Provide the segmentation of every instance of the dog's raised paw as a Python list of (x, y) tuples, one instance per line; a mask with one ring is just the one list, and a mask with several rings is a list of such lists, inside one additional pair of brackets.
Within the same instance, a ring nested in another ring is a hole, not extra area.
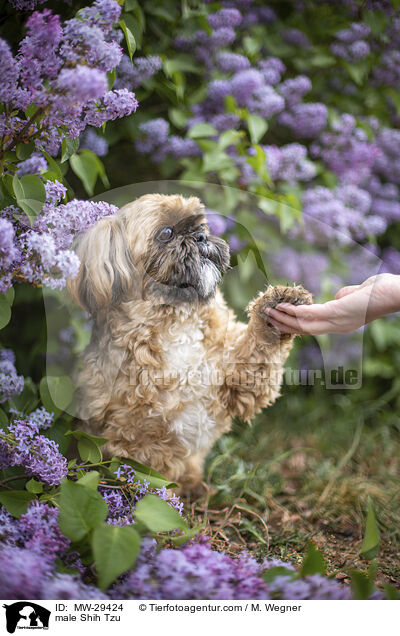
[(265, 292), (260, 294), (248, 307), (250, 316), (255, 317), (255, 326), (259, 337), (268, 342), (283, 342), (293, 339), (292, 335), (279, 332), (269, 321), (268, 309), (273, 308), (280, 303), (289, 303), (295, 305), (313, 304), (312, 294), (300, 285), (293, 285), (289, 286), (279, 285), (275, 286), (269, 285)]
[(285, 286), (281, 285), (274, 286), (270, 285), (260, 299), (260, 309), (263, 310), (274, 307), (280, 303), (289, 303), (295, 305), (308, 305), (313, 303), (312, 294), (300, 285)]

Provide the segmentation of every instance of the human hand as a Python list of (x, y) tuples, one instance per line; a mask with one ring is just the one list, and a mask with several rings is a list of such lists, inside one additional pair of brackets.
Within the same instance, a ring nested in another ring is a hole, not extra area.
[(400, 310), (400, 276), (389, 274), (381, 274), (369, 278), (360, 285), (347, 286), (339, 290), (334, 299), (323, 304), (303, 305), (294, 306), (283, 302), (274, 308), (268, 308), (266, 312), (270, 323), (283, 333), (318, 335), (332, 333), (344, 334), (352, 332), (371, 321), (384, 315)]

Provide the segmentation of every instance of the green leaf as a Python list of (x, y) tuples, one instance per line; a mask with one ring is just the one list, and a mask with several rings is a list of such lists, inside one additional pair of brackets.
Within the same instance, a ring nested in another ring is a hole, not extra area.
[(189, 55), (182, 55), (170, 59), (166, 59), (163, 65), (166, 75), (170, 76), (177, 72), (184, 72), (201, 73), (201, 69), (199, 65), (194, 62), (193, 58)]
[(232, 160), (225, 152), (217, 150), (212, 150), (204, 153), (203, 158), (203, 172), (218, 171), (227, 168), (234, 164)]
[(368, 600), (373, 592), (374, 590), (374, 586), (373, 582), (366, 572), (364, 573), (358, 570), (354, 570), (350, 572), (350, 576), (352, 587), (353, 593), (355, 600)]
[(139, 17), (140, 19), (143, 15), (140, 7), (137, 7), (134, 17), (128, 13), (123, 13), (122, 18), (125, 23), (127, 28), (135, 39), (135, 48), (140, 49), (142, 40), (143, 26), (140, 22)]
[(73, 171), (76, 175), (81, 180), (86, 191), (91, 197), (94, 192), (94, 187), (99, 176), (102, 180), (104, 185), (108, 187), (108, 181), (103, 164), (97, 156), (92, 152), (88, 150), (82, 150), (79, 154), (75, 154), (70, 157), (70, 164)]
[(176, 510), (165, 501), (155, 495), (149, 494), (144, 497), (136, 504), (135, 513), (135, 518), (145, 525), (152, 533), (171, 531), (177, 529), (187, 530), (188, 526)]
[(62, 141), (62, 146), (61, 163), (63, 163), (69, 159), (72, 155), (76, 153), (79, 147), (79, 138), (71, 139), (64, 137)]
[(100, 462), (102, 459), (102, 454), (100, 447), (107, 442), (106, 438), (95, 436), (80, 430), (71, 431), (67, 434), (71, 435), (78, 440), (78, 448), (81, 459), (85, 462), (96, 463)]
[(10, 406), (20, 412), (24, 413), (28, 413), (35, 408), (38, 404), (38, 395), (36, 386), (30, 377), (26, 377), (24, 382), (24, 386), (23, 390), (20, 394), (13, 397), (9, 400)]
[(53, 157), (50, 156), (47, 152), (43, 151), (42, 152), (48, 164), (54, 173), (55, 174), (57, 175), (57, 179), (61, 182), (62, 182), (63, 178), (60, 167)]
[(115, 579), (134, 565), (140, 548), (140, 537), (134, 527), (130, 526), (126, 526), (120, 527), (108, 524), (103, 524), (94, 529), (92, 540), (92, 545), (95, 563), (98, 574), (98, 585), (100, 589), (105, 590)]
[(3, 428), (8, 426), (8, 417), (6, 413), (0, 407), (0, 428)]
[(10, 514), (17, 518), (27, 511), (28, 506), (30, 502), (36, 498), (34, 494), (23, 490), (10, 490), (0, 492), (0, 502), (7, 510)]
[(296, 573), (292, 570), (289, 569), (282, 566), (276, 566), (265, 571), (262, 575), (263, 580), (267, 583), (271, 582), (277, 577), (284, 576), (293, 577)]
[(378, 555), (380, 547), (380, 534), (375, 515), (374, 506), (370, 496), (368, 499), (368, 510), (365, 531), (363, 541), (359, 552), (365, 559), (369, 560), (374, 558)]
[(204, 526), (203, 524), (190, 529), (189, 529), (182, 534), (170, 537), (168, 537), (168, 541), (171, 541), (174, 545), (179, 546), (183, 545), (183, 544), (192, 539), (197, 535)]
[(32, 478), (25, 485), (26, 490), (31, 493), (36, 494), (43, 492), (43, 483)]
[(10, 305), (7, 299), (4, 294), (0, 294), (0, 329), (4, 328), (9, 322), (11, 318), (11, 310)]
[(188, 137), (195, 139), (196, 138), (208, 137), (217, 135), (218, 133), (217, 129), (213, 125), (203, 122), (205, 123), (199, 123), (194, 125), (188, 132)]
[(170, 121), (178, 128), (183, 128), (186, 126), (188, 118), (186, 114), (179, 109), (177, 108), (170, 108), (168, 112), (168, 116)]
[(67, 479), (63, 479), (61, 483), (61, 491), (59, 501), (59, 519), (58, 521), (61, 532), (67, 537), (73, 541), (78, 541), (84, 538), (92, 529), (104, 522), (108, 513), (108, 506), (100, 493), (94, 491), (89, 487)]
[(393, 586), (389, 584), (384, 584), (383, 588), (384, 588), (385, 595), (387, 600), (400, 600), (400, 595), (398, 590)]
[(4, 297), (6, 299), (10, 306), (12, 306), (14, 301), (15, 295), (15, 291), (13, 287), (12, 287), (2, 294), (0, 294), (0, 298)]
[(69, 427), (69, 422), (61, 420), (42, 433), (45, 436), (49, 439), (54, 441), (58, 446), (60, 451), (63, 455), (67, 454), (70, 443), (70, 438), (67, 434)]
[(135, 52), (136, 48), (136, 41), (134, 36), (132, 32), (126, 24), (125, 20), (121, 19), (118, 23), (124, 34), (130, 59), (131, 59), (132, 62), (133, 53)]
[(71, 380), (68, 376), (47, 376), (41, 379), (39, 387), (40, 394), (43, 404), (48, 411), (53, 412), (56, 418), (62, 411), (66, 409), (71, 402), (75, 389), (75, 388)]
[(31, 156), (35, 149), (35, 145), (33, 141), (29, 143), (22, 143), (17, 145), (16, 150), (16, 155), (19, 160), (25, 160), (29, 157)]
[(100, 475), (98, 471), (89, 471), (91, 472), (87, 472), (84, 476), (79, 479), (78, 478), (77, 484), (78, 483), (92, 489), (92, 490), (97, 491), (98, 486), (100, 477)]
[(309, 575), (318, 574), (326, 575), (326, 565), (322, 554), (315, 546), (312, 542), (308, 542), (307, 551), (300, 570), (300, 576), (304, 577)]
[(246, 117), (249, 132), (251, 140), (253, 144), (257, 144), (262, 138), (268, 129), (268, 124), (266, 120), (258, 115), (252, 114), (247, 114)]
[(13, 176), (13, 189), (18, 205), (27, 215), (32, 225), (34, 220), (41, 210), (46, 200), (46, 191), (42, 180), (38, 176), (30, 175), (25, 175), (20, 178), (16, 175)]
[(92, 463), (97, 463), (102, 461), (102, 453), (98, 446), (91, 440), (83, 438), (78, 440), (78, 450), (82, 461)]

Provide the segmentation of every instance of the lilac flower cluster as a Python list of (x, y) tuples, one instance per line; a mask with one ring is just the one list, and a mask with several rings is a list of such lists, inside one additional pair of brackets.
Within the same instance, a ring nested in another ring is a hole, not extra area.
[(22, 275), (24, 279), (33, 284), (43, 284), (57, 290), (65, 286), (66, 278), (74, 278), (79, 270), (80, 262), (76, 254), (70, 249), (75, 236), (80, 232), (85, 230), (101, 218), (115, 213), (118, 208), (104, 202), (93, 202), (73, 200), (65, 204), (59, 204), (66, 192), (65, 186), (58, 181), (45, 183), (46, 193), (46, 202), (35, 222), (32, 229), (27, 229), (12, 215), (19, 217), (17, 208), (9, 209), (11, 221), (4, 219), (0, 221), (5, 227), (6, 231), (0, 240), (3, 245), (3, 256), (0, 262), (0, 290), (5, 291), (11, 286), (13, 274)]
[(62, 456), (56, 443), (39, 433), (38, 419), (42, 422), (43, 418), (34, 418), (14, 419), (6, 432), (0, 428), (0, 460), (1, 468), (5, 469), (11, 466), (23, 466), (27, 475), (36, 477), (49, 485), (56, 485), (60, 483), (61, 479), (67, 475), (67, 460)]
[(205, 537), (198, 542), (189, 544), (179, 550), (168, 549), (158, 550), (155, 540), (145, 539), (134, 570), (123, 576), (109, 591), (110, 597), (116, 599), (217, 599), (221, 600), (236, 599), (280, 599), (295, 600), (299, 599), (332, 600), (351, 599), (351, 591), (338, 582), (319, 575), (308, 576), (302, 579), (294, 579), (290, 576), (279, 576), (267, 585), (262, 578), (263, 572), (275, 567), (283, 567), (294, 572), (293, 565), (277, 560), (265, 560), (261, 564), (244, 552), (238, 559), (232, 559), (225, 554), (211, 550)]
[(366, 39), (370, 34), (370, 29), (366, 24), (357, 22), (359, 23), (352, 23), (349, 28), (338, 31), (335, 37), (336, 41), (331, 46), (331, 51), (334, 55), (344, 59), (349, 62), (353, 63), (365, 58), (370, 52), (370, 46)]
[(157, 56), (135, 57), (132, 62), (127, 55), (123, 55), (120, 63), (117, 68), (115, 86), (117, 88), (127, 88), (130, 90), (136, 89), (156, 74), (162, 67), (162, 63), (161, 58)]
[(307, 157), (307, 150), (305, 146), (297, 143), (292, 143), (280, 147), (274, 146), (262, 146), (266, 154), (266, 166), (270, 176), (273, 181), (285, 181), (291, 184), (301, 181), (309, 181), (315, 176), (316, 172), (315, 166)]
[(91, 151), (100, 157), (105, 156), (108, 152), (108, 144), (106, 140), (101, 136), (96, 133), (92, 128), (87, 128), (81, 136), (80, 141), (80, 148), (87, 149)]
[(15, 355), (10, 349), (2, 349), (0, 352), (0, 404), (21, 393), (24, 387), (24, 380), (23, 376), (18, 376), (15, 366)]
[(327, 270), (329, 262), (328, 256), (320, 252), (305, 252), (289, 247), (285, 247), (278, 252), (269, 256), (276, 274), (287, 282), (297, 282), (302, 284), (315, 295), (319, 294), (321, 287), (321, 282), (323, 274)]
[(176, 135), (169, 135), (169, 125), (167, 121), (161, 118), (157, 118), (140, 124), (139, 128), (141, 135), (134, 145), (139, 152), (146, 153), (151, 153), (153, 161), (160, 162), (168, 156), (172, 156), (174, 158), (178, 158), (196, 156), (201, 154), (199, 145), (193, 140), (188, 138), (182, 138)]
[[(26, 513), (19, 519), (14, 519), (4, 508), (0, 507), (0, 534), (2, 541), (0, 552), (0, 595), (5, 599), (152, 599), (211, 599), (220, 600), (237, 599), (338, 600), (351, 598), (350, 589), (334, 580), (318, 575), (307, 576), (301, 579), (295, 578), (290, 573), (296, 574), (294, 566), (276, 559), (265, 559), (260, 563), (246, 553), (235, 559), (211, 549), (207, 537), (201, 537), (179, 549), (159, 548), (154, 539), (144, 537), (135, 567), (121, 576), (104, 594), (97, 588), (83, 583), (80, 575), (85, 575), (86, 569), (74, 553), (69, 552), (70, 541), (61, 534), (57, 524), (58, 510), (36, 501), (31, 503)], [(284, 567), (290, 576), (279, 575), (266, 585), (261, 575), (275, 567)], [(56, 558), (65, 564), (77, 566), (78, 575), (60, 574), (55, 573)], [(381, 592), (375, 592), (370, 598), (382, 598)]]
[(108, 523), (119, 526), (129, 525), (134, 523), (134, 516), (135, 504), (147, 494), (154, 494), (168, 503), (182, 515), (183, 511), (183, 503), (178, 496), (174, 494), (170, 495), (165, 487), (159, 488), (151, 488), (149, 480), (144, 479), (141, 481), (136, 475), (136, 471), (130, 466), (126, 464), (121, 464), (116, 471), (116, 477), (127, 485), (123, 488), (123, 492), (121, 488), (104, 488), (100, 487), (100, 491), (109, 508), (108, 519)]
[(123, 577), (121, 581), (111, 588), (110, 593), (111, 598), (126, 599), (130, 598), (153, 599), (241, 599), (251, 598), (255, 599), (270, 598), (267, 587), (260, 576), (260, 565), (248, 555), (235, 561), (223, 553), (215, 552), (204, 542), (187, 545), (180, 550), (166, 549), (158, 551), (155, 540), (146, 540), (134, 570)]
[[(119, 64), (122, 53), (113, 33), (113, 26), (118, 20), (121, 9), (115, 0), (96, 0), (94, 4), (81, 10), (76, 17), (61, 23), (60, 18), (49, 11), (34, 12), (26, 22), (27, 34), (20, 44), (17, 56), (13, 57), (10, 48), (4, 40), (0, 40), (0, 49), (2, 54), (1, 89), (0, 97), (6, 107), (1, 117), (0, 129), (9, 141), (26, 122), (20, 113), (35, 104), (36, 109), (27, 128), (25, 142), (33, 140), (37, 149), (43, 149), (54, 155), (58, 152), (62, 137), (62, 130), (67, 130), (69, 137), (77, 137), (88, 125), (100, 126), (107, 121), (135, 112), (138, 104), (134, 95), (125, 89), (109, 91), (106, 73), (111, 71)], [(32, 165), (23, 161), (20, 174), (25, 174), (27, 170), (39, 171), (44, 167), (38, 161)]]
[(54, 565), (49, 559), (43, 558), (43, 555), (24, 547), (10, 546), (5, 546), (0, 549), (0, 594), (2, 598), (7, 600), (24, 599), (51, 599), (55, 600), (74, 599), (103, 599), (108, 598), (96, 587), (87, 585), (76, 577), (66, 574), (57, 574), (54, 569)]

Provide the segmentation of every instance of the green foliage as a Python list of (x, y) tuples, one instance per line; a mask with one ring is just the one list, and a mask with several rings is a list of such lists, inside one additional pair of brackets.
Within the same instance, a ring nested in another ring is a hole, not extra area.
[(380, 547), (380, 534), (375, 515), (374, 507), (371, 498), (368, 498), (368, 509), (364, 536), (361, 548), (360, 549), (360, 553), (364, 558), (369, 560), (374, 558), (378, 555)]
[(69, 160), (72, 170), (81, 181), (88, 195), (92, 196), (94, 192), (94, 187), (99, 176), (102, 181), (104, 186), (108, 188), (109, 184), (105, 171), (104, 166), (99, 157), (89, 150), (82, 150), (77, 154), (71, 155)]
[(93, 533), (92, 540), (92, 546), (95, 564), (98, 574), (98, 585), (101, 589), (105, 589), (120, 575), (131, 568), (135, 563), (140, 547), (140, 536), (133, 526), (119, 527), (107, 524), (97, 525)]
[(90, 486), (77, 483), (64, 479), (61, 484), (59, 502), (59, 526), (62, 533), (73, 541), (79, 541), (85, 537), (92, 530), (100, 524), (105, 521), (108, 513), (108, 508), (106, 503), (100, 493), (94, 491)]
[(68, 376), (45, 376), (40, 382), (40, 394), (44, 407), (50, 412), (54, 412), (55, 417), (58, 417), (70, 404), (74, 394), (75, 388), (71, 380)]
[(46, 192), (43, 182), (39, 177), (32, 175), (25, 175), (20, 178), (14, 175), (12, 183), (13, 189), (17, 204), (27, 215), (32, 225), (36, 217), (42, 209), (46, 199)]
[(22, 490), (7, 490), (3, 491), (0, 491), (0, 502), (7, 510), (10, 514), (17, 518), (19, 518), (27, 510), (29, 503), (36, 498), (33, 493)]
[(177, 511), (164, 501), (155, 495), (147, 495), (137, 503), (135, 511), (135, 518), (145, 526), (146, 526), (151, 533), (166, 532), (177, 529), (184, 530), (188, 529), (187, 523), (182, 518)]
[(322, 554), (315, 546), (312, 542), (309, 542), (307, 549), (306, 555), (303, 561), (300, 571), (300, 576), (304, 577), (305, 576), (316, 574), (326, 575), (326, 566), (324, 558)]

